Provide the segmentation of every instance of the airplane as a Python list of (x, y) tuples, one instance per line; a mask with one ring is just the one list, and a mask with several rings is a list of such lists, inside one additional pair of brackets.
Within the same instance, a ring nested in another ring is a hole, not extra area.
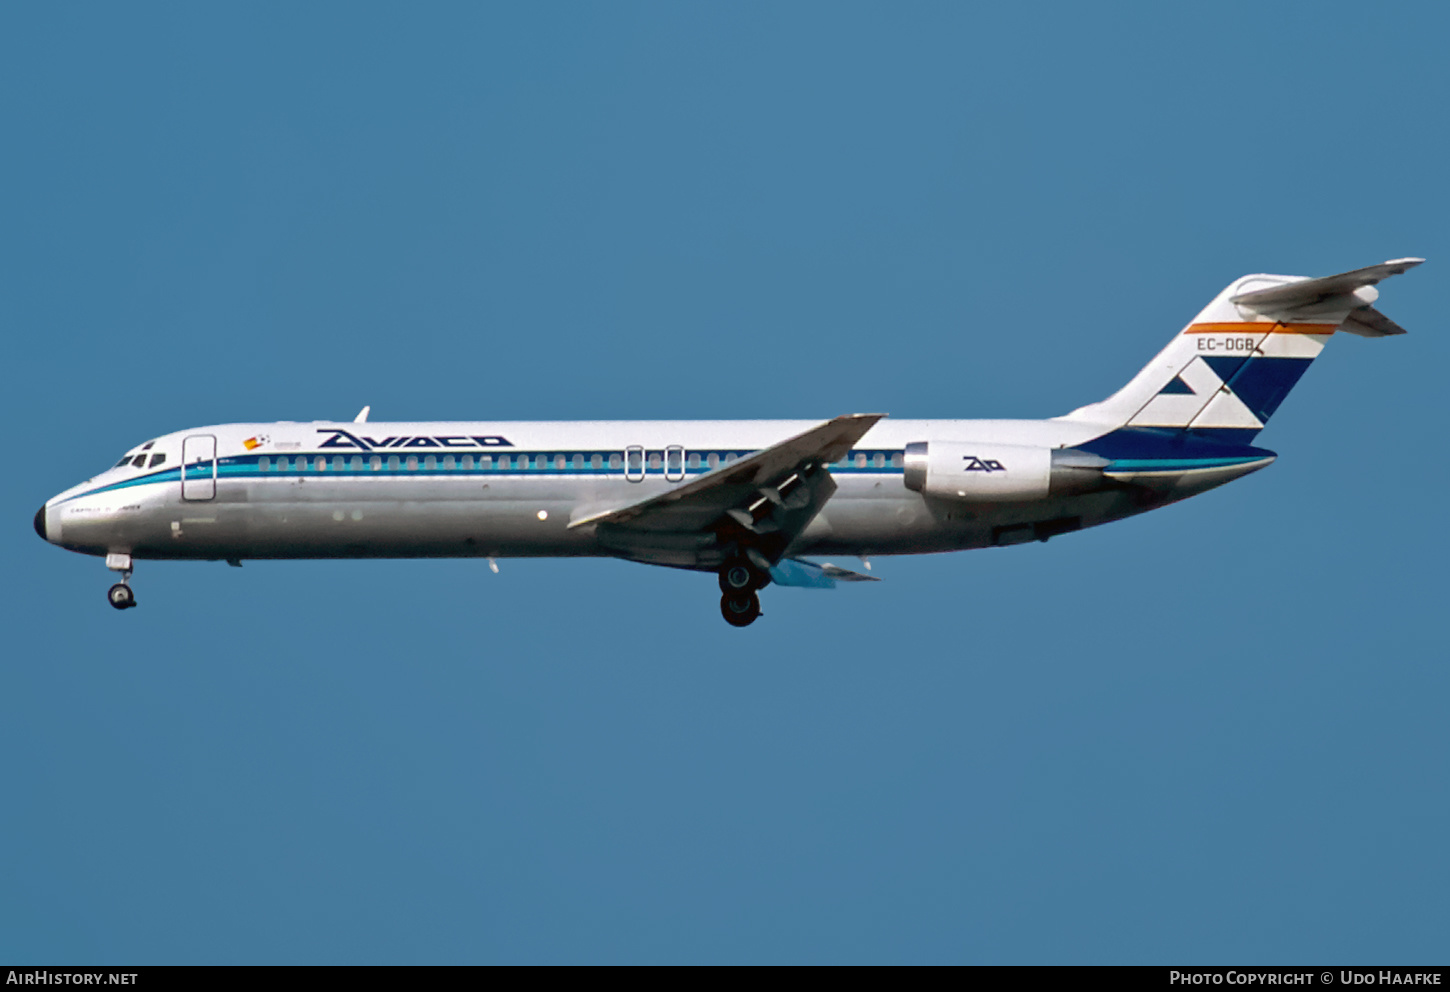
[(1375, 308), (1378, 283), (1424, 261), (1405, 258), (1322, 278), (1254, 274), (1233, 281), (1139, 373), (1109, 398), (1045, 420), (894, 420), (879, 414), (851, 414), (824, 421), (369, 422), (367, 406), (352, 422), (276, 422), (197, 427), (148, 440), (101, 474), (48, 499), (33, 519), (39, 537), (69, 550), (101, 557), (120, 577), (107, 599), (119, 611), (137, 605), (130, 581), (136, 560), (203, 559), (239, 566), (244, 559), (476, 557), (496, 569), (499, 558), (604, 556), (718, 574), (722, 617), (735, 628), (750, 625), (761, 615), (759, 592), (769, 585), (819, 587), (877, 579), (812, 557), (881, 556), (996, 547), (1039, 541), (1160, 508), (1260, 470), (1278, 456), (1251, 443), (1336, 330), (1376, 338), (1406, 333)]

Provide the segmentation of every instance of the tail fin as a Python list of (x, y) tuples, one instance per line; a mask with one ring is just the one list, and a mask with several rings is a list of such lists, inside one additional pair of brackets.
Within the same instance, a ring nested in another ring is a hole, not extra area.
[(1102, 423), (1114, 427), (1152, 427), (1222, 437), (1246, 444), (1259, 432), (1337, 329), (1373, 338), (1406, 332), (1372, 307), (1378, 296), (1375, 283), (1419, 265), (1424, 259), (1405, 258), (1320, 279), (1265, 274), (1244, 276), (1228, 286), (1148, 365), (1111, 398), (1069, 412), (1063, 419)]

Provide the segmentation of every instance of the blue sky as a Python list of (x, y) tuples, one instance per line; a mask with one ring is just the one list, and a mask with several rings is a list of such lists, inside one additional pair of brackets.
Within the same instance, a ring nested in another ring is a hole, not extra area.
[[(1445, 959), (1450, 801), (1444, 633), (1443, 277), (1446, 249), (1446, 12), (1432, 4), (1067, 5), (663, 4), (8, 5), (0, 15), (0, 227), (6, 458), (0, 749), (0, 960), (68, 962), (1425, 962)], [(147, 437), (201, 423), (349, 417), (369, 403), (376, 419), (820, 417), (871, 409), (903, 417), (1050, 417), (1113, 392), (1224, 285), (1246, 271), (1326, 274), (1407, 254), (1431, 262), (1383, 287), (1382, 308), (1412, 332), (1390, 342), (1337, 337), (1259, 440), (1282, 456), (1269, 471), (1146, 517), (1024, 548), (877, 561), (873, 587), (767, 593), (762, 622), (738, 632), (720, 622), (713, 578), (610, 561), (417, 562), (141, 564), (136, 611), (106, 608), (104, 567), (36, 540), (34, 508)]]

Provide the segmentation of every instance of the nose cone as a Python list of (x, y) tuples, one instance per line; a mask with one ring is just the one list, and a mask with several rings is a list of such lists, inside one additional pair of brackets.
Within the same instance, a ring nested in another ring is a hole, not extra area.
[(43, 540), (49, 541), (46, 524), (46, 506), (42, 505), (35, 515), (34, 520), (34, 526), (37, 533)]

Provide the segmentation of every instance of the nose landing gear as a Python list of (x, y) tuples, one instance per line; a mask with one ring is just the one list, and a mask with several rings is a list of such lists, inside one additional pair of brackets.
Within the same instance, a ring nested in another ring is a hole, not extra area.
[(108, 590), (108, 600), (111, 606), (118, 610), (123, 610), (136, 607), (135, 595), (127, 583), (123, 581), (115, 584)]
[(128, 584), (132, 571), (132, 559), (130, 554), (112, 553), (106, 556), (106, 568), (121, 573), (121, 581), (113, 585), (108, 591), (107, 598), (111, 606), (118, 610), (133, 608), (137, 605), (134, 593)]

